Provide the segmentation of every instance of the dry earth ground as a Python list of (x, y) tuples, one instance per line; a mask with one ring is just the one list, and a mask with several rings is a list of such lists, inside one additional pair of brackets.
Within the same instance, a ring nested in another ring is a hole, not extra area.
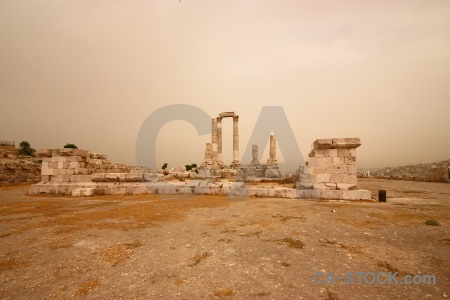
[[(372, 190), (374, 196), (379, 189), (387, 190), (388, 203), (370, 202), (318, 201), (260, 198), (238, 198), (207, 196), (182, 196), (150, 195), (128, 196), (101, 196), (90, 198), (77, 198), (57, 196), (26, 196), (28, 186), (0, 187), (0, 299), (202, 299), (429, 299), (444, 298), (450, 295), (450, 232), (450, 184), (378, 180), (360, 180), (360, 187)], [(408, 275), (436, 275), (436, 284), (405, 285), (395, 284), (358, 284), (357, 271), (368, 272), (399, 272), (398, 282)], [(332, 272), (335, 277), (345, 276), (346, 272), (353, 272), (354, 284), (348, 284), (336, 278), (336, 283), (318, 284), (314, 283), (314, 273), (319, 272)]]

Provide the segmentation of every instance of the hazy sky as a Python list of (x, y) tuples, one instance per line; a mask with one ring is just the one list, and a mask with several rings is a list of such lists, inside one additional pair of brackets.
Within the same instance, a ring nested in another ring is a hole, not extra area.
[[(240, 147), (242, 156), (262, 106), (283, 106), (303, 155), (307, 155), (314, 140), (318, 138), (341, 137), (360, 137), (363, 144), (357, 151), (358, 167), (381, 167), (438, 161), (450, 158), (450, 1), (416, 0), (292, 1), (172, 0), (146, 1), (46, 0), (0, 0), (0, 139), (19, 141), (28, 140), (35, 149), (61, 147), (67, 143), (74, 143), (80, 148), (109, 154), (111, 161), (134, 164), (136, 139), (143, 121), (155, 110), (169, 104), (189, 104), (199, 107), (213, 117), (224, 111), (234, 111), (239, 115)], [(166, 125), (159, 133), (156, 155), (158, 165), (166, 162), (174, 166), (201, 162), (209, 135), (199, 136), (193, 126), (184, 121), (175, 121)], [(232, 159), (232, 119), (224, 119), (224, 160), (229, 163)]]

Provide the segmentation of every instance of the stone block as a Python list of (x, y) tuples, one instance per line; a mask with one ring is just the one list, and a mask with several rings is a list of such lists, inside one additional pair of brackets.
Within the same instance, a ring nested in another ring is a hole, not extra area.
[(186, 180), (185, 182), (185, 186), (188, 187), (196, 187), (200, 186), (201, 181), (199, 180)]
[(48, 168), (57, 169), (58, 167), (58, 162), (48, 162)]
[(322, 157), (324, 156), (322, 150), (314, 149), (310, 151), (308, 155), (308, 157)]
[(312, 189), (313, 187), (313, 183), (309, 182), (296, 182), (296, 188), (299, 189)]
[(343, 198), (343, 191), (341, 190), (333, 190), (333, 199), (340, 200), (344, 199)]
[[(332, 160), (332, 164), (335, 165), (344, 165), (345, 163), (345, 158), (343, 157), (333, 157)], [(336, 148), (335, 150), (337, 150)]]
[(41, 171), (41, 175), (54, 175), (54, 169), (46, 169), (42, 168)]
[(341, 148), (343, 149), (336, 149), (338, 150), (337, 155), (337, 156), (342, 158), (350, 156), (349, 153), (349, 149), (345, 148)]
[(82, 181), (82, 176), (80, 175), (70, 175), (69, 180), (71, 182), (78, 182)]
[(297, 190), (297, 193), (296, 198), (299, 199), (304, 199), (304, 190)]
[(303, 190), (304, 199), (320, 199), (321, 195), (321, 191), (319, 190)]
[(258, 197), (268, 197), (269, 191), (268, 189), (262, 188), (258, 188), (260, 189), (256, 189), (256, 194), (254, 194)]
[(47, 162), (42, 162), (41, 167), (41, 169), (48, 169), (49, 167), (49, 163)]
[(163, 174), (155, 173), (144, 173), (143, 175), (144, 181), (149, 182), (160, 182), (164, 181), (164, 176)]
[(315, 157), (311, 157), (311, 159), (310, 157), (306, 163), (307, 166), (311, 167), (315, 166), (319, 166), (320, 165), (319, 162), (319, 158)]
[(297, 190), (295, 189), (285, 189), (286, 197), (287, 198), (291, 199), (295, 199), (297, 196)]
[(41, 179), (40, 182), (44, 182), (43, 183), (51, 181), (50, 180), (50, 176), (48, 175), (41, 175)]
[[(123, 174), (121, 173), (106, 173), (104, 177), (105, 181), (108, 182), (117, 182), (119, 181), (118, 176), (123, 176), (118, 174)], [(99, 174), (101, 174), (100, 172)]]
[(326, 168), (326, 172), (332, 174), (346, 174), (348, 172), (347, 165), (341, 164), (343, 165), (336, 165), (330, 166)]
[(50, 149), (39, 149), (36, 153), (37, 157), (51, 157), (52, 155), (52, 150)]
[(337, 189), (340, 190), (348, 190), (353, 189), (357, 186), (355, 184), (341, 183), (337, 183)]
[(371, 200), (372, 198), (371, 191), (369, 190), (359, 190), (360, 192), (360, 199), (363, 200)]
[(275, 188), (273, 189), (268, 189), (268, 197), (285, 198), (286, 196), (286, 189), (282, 188)]
[(328, 172), (327, 171), (328, 167), (326, 166), (316, 166), (312, 168), (311, 173), (317, 174), (326, 173), (330, 173)]
[(327, 166), (332, 164), (332, 157), (321, 157), (323, 158), (318, 158), (318, 162), (320, 166)]
[(348, 170), (348, 174), (352, 175), (356, 175), (357, 173), (357, 169), (356, 165), (349, 165), (348, 167), (347, 165)]
[(356, 148), (360, 146), (361, 144), (361, 142), (359, 138), (335, 138), (333, 139), (332, 140), (332, 148), (338, 148), (336, 149), (343, 148)]
[(348, 165), (356, 165), (356, 157), (354, 156), (348, 156), (350, 157), (345, 157), (345, 164)]
[(96, 182), (104, 182), (106, 181), (105, 176), (107, 174), (103, 173), (96, 173), (91, 175), (91, 181)]
[(313, 183), (313, 190), (326, 190), (325, 184), (323, 183)]
[(314, 149), (328, 149), (332, 148), (332, 139), (317, 139), (313, 144)]
[(80, 167), (80, 163), (75, 161), (71, 161), (73, 162), (69, 162), (69, 166), (67, 167), (72, 168), (78, 168)]
[(337, 186), (336, 188), (336, 183), (325, 183), (325, 186), (326, 190), (336, 190)]
[(114, 173), (116, 177), (119, 182), (123, 183), (127, 182), (127, 181), (126, 177), (127, 173)]
[(317, 174), (316, 177), (316, 181), (317, 183), (321, 183), (330, 182), (330, 174), (324, 173), (326, 174)]
[(342, 174), (330, 174), (330, 181), (328, 182), (335, 183), (341, 183), (346, 182), (346, 176), (348, 175)]
[(130, 173), (126, 174), (126, 181), (129, 182), (142, 182), (143, 180), (143, 174), (141, 173)]
[(343, 190), (343, 199), (346, 200), (359, 200), (360, 198), (360, 191), (358, 190)]
[(344, 183), (357, 184), (357, 175), (355, 174), (351, 174), (349, 175), (345, 175), (345, 181), (341, 181)]
[(328, 150), (323, 150), (326, 151), (324, 154), (325, 157), (337, 157), (337, 149), (326, 149)]
[(52, 158), (52, 162), (63, 162), (67, 161), (67, 157), (57, 156), (53, 156)]
[(324, 190), (322, 191), (321, 192), (321, 199), (330, 200), (334, 199), (334, 191), (332, 190)]
[(66, 169), (65, 172), (66, 175), (73, 175), (74, 173), (74, 169)]

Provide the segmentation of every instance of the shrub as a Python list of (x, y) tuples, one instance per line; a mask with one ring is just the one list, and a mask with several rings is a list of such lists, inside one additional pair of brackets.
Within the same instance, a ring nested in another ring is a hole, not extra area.
[(69, 148), (78, 149), (78, 147), (74, 144), (67, 143), (64, 147), (65, 148)]
[(31, 147), (29, 142), (27, 141), (22, 141), (19, 146), (18, 154), (21, 155), (32, 156), (35, 154), (36, 150), (32, 148)]

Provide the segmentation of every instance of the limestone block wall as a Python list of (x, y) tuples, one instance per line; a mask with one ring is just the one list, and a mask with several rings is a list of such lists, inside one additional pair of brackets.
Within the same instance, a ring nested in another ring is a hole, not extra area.
[[(126, 173), (137, 172), (136, 168), (131, 167), (121, 164), (113, 164), (107, 159), (107, 155), (100, 153), (92, 153), (86, 150), (66, 148), (62, 149), (47, 149), (39, 150), (37, 154), (42, 160), (41, 178), (40, 182), (91, 182), (94, 175), (99, 174), (105, 175), (106, 174)], [(115, 177), (115, 181), (119, 180), (116, 175), (108, 175), (111, 177)], [(123, 179), (127, 176), (123, 175)]]
[(349, 200), (371, 200), (371, 191), (357, 189), (356, 149), (361, 143), (359, 138), (337, 138), (335, 139), (319, 139), (314, 142), (312, 151), (308, 155), (308, 159), (304, 166), (300, 166), (297, 176), (300, 180), (296, 184), (298, 191), (298, 197), (303, 198)]
[(356, 154), (356, 148), (361, 145), (359, 138), (344, 138), (342, 139), (319, 139), (314, 142), (312, 151), (308, 155), (308, 160), (305, 165), (300, 167), (299, 172), (300, 181), (298, 185), (300, 189), (332, 190), (349, 190), (356, 189), (357, 181)]

